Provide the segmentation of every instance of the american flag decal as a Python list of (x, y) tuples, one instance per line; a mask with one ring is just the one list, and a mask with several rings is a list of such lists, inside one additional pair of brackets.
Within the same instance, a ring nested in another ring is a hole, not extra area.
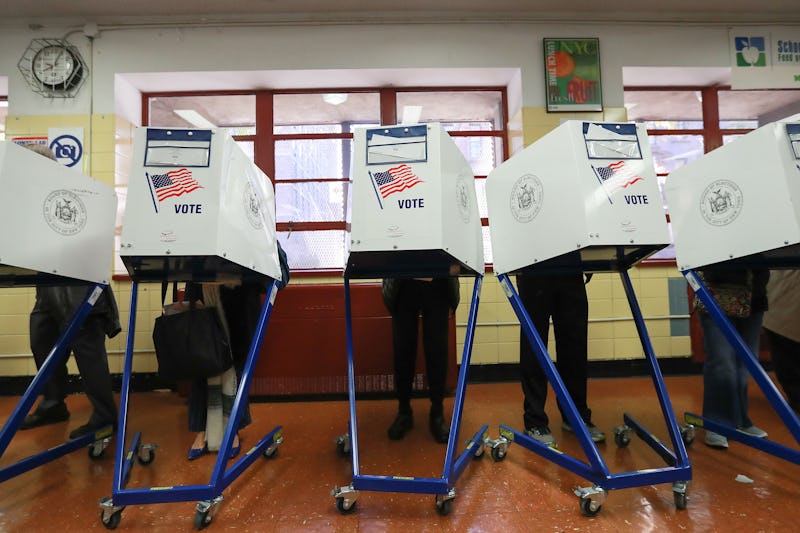
[(185, 168), (171, 170), (164, 174), (150, 175), (149, 179), (151, 183), (158, 202), (160, 202), (168, 198), (175, 197), (190, 193), (198, 189), (203, 188), (192, 176), (191, 171)]
[(420, 183), (424, 183), (413, 173), (412, 168), (405, 164), (398, 165), (387, 170), (388, 171), (371, 173), (380, 194), (384, 199), (390, 195), (413, 187)]

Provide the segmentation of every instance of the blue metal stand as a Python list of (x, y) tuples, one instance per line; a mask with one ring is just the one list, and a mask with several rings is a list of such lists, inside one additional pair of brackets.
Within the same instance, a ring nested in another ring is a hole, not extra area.
[(504, 459), (509, 443), (515, 442), (593, 483), (592, 487), (576, 489), (582, 512), (589, 517), (598, 514), (604, 502), (606, 490), (643, 486), (652, 484), (672, 482), (675, 502), (679, 509), (685, 508), (687, 484), (691, 477), (691, 468), (682, 438), (664, 385), (663, 378), (642, 317), (627, 271), (621, 270), (620, 274), (637, 329), (663, 415), (666, 422), (674, 453), (630, 415), (624, 413), (624, 425), (615, 428), (615, 443), (621, 447), (628, 446), (631, 429), (667, 463), (666, 467), (612, 474), (597, 449), (541, 338), (533, 325), (529, 315), (507, 274), (500, 274), (498, 278), (519, 320), (520, 324), (564, 411), (586, 456), (588, 463), (565, 454), (505, 425), (500, 425), (500, 439), (487, 442), (492, 445), (492, 455), (495, 460)]
[(488, 426), (484, 425), (470, 440), (461, 454), (454, 460), (456, 443), (458, 442), (466, 388), (467, 376), (469, 368), (483, 276), (477, 276), (475, 280), (454, 405), (442, 476), (438, 478), (420, 478), (400, 476), (381, 476), (361, 474), (359, 462), (355, 394), (354, 364), (350, 300), (349, 277), (344, 278), (345, 294), (346, 333), (348, 360), (349, 433), (338, 439), (337, 444), (343, 452), (351, 451), (352, 461), (352, 483), (344, 487), (336, 487), (332, 491), (338, 510), (344, 514), (354, 511), (359, 490), (429, 494), (434, 494), (437, 511), (443, 515), (449, 514), (456, 494), (454, 485), (472, 457), (480, 457), (484, 450), (484, 442)]
[[(697, 297), (702, 303), (744, 364), (753, 378), (796, 441), (800, 445), (800, 420), (790, 407), (748, 346), (742, 339), (696, 272), (690, 269), (682, 272)], [(796, 464), (800, 464), (800, 451), (787, 447), (766, 439), (753, 437), (737, 429), (705, 418), (693, 413), (685, 413), (685, 421), (692, 426), (706, 429)]]
[[(50, 378), (56, 367), (68, 356), (71, 343), (106, 285), (98, 283), (88, 291), (84, 300), (48, 355), (46, 359), (0, 432), (0, 457), (4, 454), (13, 437), (19, 429), (41, 390)], [(0, 482), (8, 480), (32, 469), (52, 461), (81, 448), (89, 446), (89, 457), (98, 458), (107, 444), (113, 429), (110, 425), (99, 430), (32, 456), (0, 469)]]
[[(129, 333), (127, 344), (124, 365), (112, 495), (101, 500), (101, 521), (109, 529), (116, 529), (121, 519), (121, 514), (126, 505), (161, 503), (200, 500), (196, 507), (194, 526), (200, 530), (211, 522), (223, 498), (221, 493), (260, 456), (275, 457), (283, 439), (281, 426), (277, 426), (230, 466), (226, 466), (241, 417), (242, 403), (248, 392), (278, 288), (278, 281), (273, 281), (267, 294), (251, 344), (243, 372), (211, 477), (209, 484), (125, 489), (135, 457), (142, 466), (150, 463), (154, 460), (155, 445), (141, 444), (141, 433), (135, 433), (127, 453), (125, 447), (130, 383), (132, 366), (134, 335)], [(138, 282), (133, 281), (128, 332), (134, 332), (138, 290)]]

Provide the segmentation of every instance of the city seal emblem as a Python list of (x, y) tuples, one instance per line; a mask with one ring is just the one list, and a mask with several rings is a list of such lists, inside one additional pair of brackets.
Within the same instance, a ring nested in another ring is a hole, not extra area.
[(537, 216), (541, 208), (543, 201), (543, 187), (540, 179), (532, 174), (525, 174), (516, 180), (512, 188), (510, 199), (510, 207), (512, 215), (518, 222), (523, 223), (529, 222)]
[(716, 226), (724, 226), (729, 224), (735, 220), (741, 212), (743, 205), (743, 193), (735, 182), (724, 180), (716, 180), (706, 187), (701, 196), (700, 201), (700, 211), (703, 218), (707, 223)]
[(244, 211), (249, 222), (253, 228), (257, 230), (262, 228), (263, 224), (261, 212), (261, 203), (260, 199), (252, 185), (249, 181), (244, 189), (244, 193), (242, 198)]
[(69, 236), (77, 234), (85, 227), (87, 219), (87, 211), (85, 205), (78, 195), (68, 190), (54, 190), (46, 198), (43, 205), (43, 215), (46, 222), (53, 230), (62, 235)]
[(456, 183), (456, 201), (459, 211), (464, 222), (467, 223), (470, 221), (471, 202), (468, 187), (464, 177), (459, 177)]

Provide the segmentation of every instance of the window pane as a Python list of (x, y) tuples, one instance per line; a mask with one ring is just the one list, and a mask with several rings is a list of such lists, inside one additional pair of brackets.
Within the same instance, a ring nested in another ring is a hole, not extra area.
[(653, 157), (656, 173), (661, 174), (667, 174), (678, 168), (688, 162), (698, 158), (703, 155), (704, 151), (703, 137), (699, 135), (650, 135), (649, 139)]
[(215, 95), (213, 96), (191, 96), (153, 97), (149, 99), (149, 125), (163, 127), (226, 128), (234, 135), (255, 135), (255, 95)]
[(488, 218), (488, 212), (486, 194), (486, 182), (487, 180), (483, 178), (475, 179), (475, 184), (478, 208), (479, 210), (479, 214), (481, 218)]
[(341, 230), (327, 230), (325, 231), (306, 231), (278, 232), (277, 237), (286, 253), (290, 269), (342, 269), (345, 262), (344, 252), (345, 248), (345, 232)]
[(732, 134), (728, 135), (723, 135), (723, 145), (731, 142), (743, 136), (742, 134)]
[(254, 141), (236, 141), (237, 145), (241, 148), (250, 159), (252, 162), (254, 159)]
[[(276, 94), (273, 100), (275, 133), (285, 133), (278, 130), (280, 126), (309, 125), (321, 125), (330, 124), (346, 126), (351, 123), (380, 123), (380, 98), (377, 92), (360, 93), (324, 94), (315, 93), (299, 94)], [(343, 127), (343, 131), (348, 131), (348, 127)]]
[(419, 122), (435, 122), (448, 123), (451, 128), (455, 128), (455, 123), (478, 124), (481, 129), (494, 130), (504, 129), (502, 92), (498, 91), (434, 91), (432, 92), (397, 92), (397, 112), (399, 121), (407, 114), (414, 114), (419, 113)]
[[(702, 114), (701, 93), (697, 91), (647, 91), (625, 90), (624, 95), (624, 105), (627, 111), (629, 120), (639, 122), (658, 121), (660, 128), (669, 129), (702, 128)], [(686, 122), (694, 122), (697, 126), (686, 126)], [(648, 125), (648, 128), (655, 129), (659, 126), (652, 126)]]
[(276, 214), (277, 222), (313, 222), (344, 221), (344, 192), (345, 182), (326, 182), (282, 183), (278, 182), (276, 186)]
[(348, 139), (315, 139), (311, 140), (295, 140), (275, 141), (275, 180), (296, 179), (347, 178), (350, 172), (352, 141)]
[(481, 226), (482, 233), (484, 254), (484, 258), (485, 264), (493, 264), (493, 256), (492, 252), (490, 234), (490, 230), (488, 226)]
[(502, 140), (497, 137), (468, 137), (450, 136), (458, 147), (470, 165), (474, 175), (486, 176), (502, 161)]
[(755, 127), (779, 120), (795, 114), (800, 113), (800, 91), (794, 90), (726, 90), (718, 92), (720, 121), (749, 121)]

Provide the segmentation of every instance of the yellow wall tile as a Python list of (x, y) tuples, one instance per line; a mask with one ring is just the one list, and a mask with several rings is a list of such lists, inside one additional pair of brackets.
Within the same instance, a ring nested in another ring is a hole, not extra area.
[(588, 360), (612, 360), (614, 357), (614, 340), (611, 338), (601, 338), (599, 339), (589, 339), (588, 344)]
[(643, 358), (643, 351), (640, 340), (638, 337), (634, 338), (614, 338), (614, 359), (630, 359)]

